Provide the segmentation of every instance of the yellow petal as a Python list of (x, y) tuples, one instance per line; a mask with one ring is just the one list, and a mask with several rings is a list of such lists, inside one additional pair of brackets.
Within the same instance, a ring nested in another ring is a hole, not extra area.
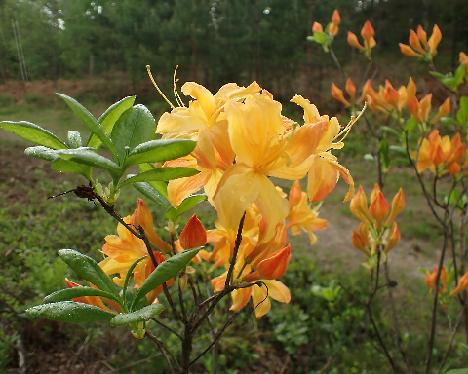
[(268, 296), (277, 301), (283, 303), (290, 303), (291, 299), (291, 294), (289, 289), (283, 282), (275, 280), (266, 280), (264, 282), (268, 288)]
[(261, 318), (269, 312), (271, 308), (271, 303), (267, 293), (267, 289), (264, 285), (260, 286), (254, 285), (253, 288), (253, 292), (252, 296), (253, 300), (253, 304), (256, 318)]

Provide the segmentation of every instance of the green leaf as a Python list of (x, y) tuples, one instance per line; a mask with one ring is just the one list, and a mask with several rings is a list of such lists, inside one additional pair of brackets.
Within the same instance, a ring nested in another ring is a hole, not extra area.
[(129, 155), (126, 164), (131, 165), (145, 163), (164, 162), (162, 161), (172, 160), (187, 155), (192, 152), (196, 145), (195, 141), (183, 139), (160, 139), (158, 140), (154, 140), (138, 145)]
[(468, 368), (460, 368), (456, 369), (451, 369), (445, 372), (445, 374), (468, 374)]
[(147, 278), (139, 289), (133, 302), (132, 309), (134, 305), (136, 305), (140, 298), (144, 297), (149, 292), (153, 290), (160, 285), (169, 280), (179, 273), (180, 271), (184, 269), (194, 256), (198, 253), (201, 248), (194, 248), (196, 249), (187, 250), (179, 253), (159, 264), (153, 272)]
[(54, 170), (65, 173), (71, 173), (80, 174), (90, 180), (91, 167), (83, 164), (72, 161), (60, 159), (56, 159), (58, 160), (53, 161), (51, 166)]
[(60, 149), (67, 148), (66, 144), (59, 139), (56, 135), (49, 131), (39, 126), (29, 122), (23, 121), (16, 122), (14, 121), (2, 121), (0, 124), (0, 129), (13, 133), (24, 139), (43, 146), (54, 149)]
[(144, 105), (138, 104), (124, 112), (117, 121), (111, 132), (111, 138), (117, 150), (119, 160), (122, 166), (124, 164), (128, 152), (131, 151), (140, 144), (146, 142), (155, 136), (155, 121), (151, 113)]
[(49, 295), (44, 298), (44, 303), (49, 303), (70, 300), (77, 297), (88, 296), (95, 296), (104, 297), (115, 301), (120, 303), (120, 300), (114, 295), (108, 292), (103, 291), (92, 287), (82, 286), (73, 287), (59, 290)]
[[(169, 208), (171, 205), (165, 196), (158, 191), (154, 186), (154, 184), (159, 182), (151, 182), (151, 184), (146, 182), (138, 182), (133, 184), (137, 191), (139, 192), (151, 200), (165, 209)], [(165, 182), (160, 182), (163, 183)]]
[(79, 323), (87, 323), (99, 321), (108, 321), (114, 317), (114, 314), (109, 313), (95, 306), (87, 304), (67, 301), (45, 304), (30, 308), (25, 311), (26, 315), (30, 318), (44, 318), (52, 320)]
[(385, 169), (389, 167), (390, 163), (389, 150), (389, 145), (388, 140), (384, 138), (380, 140), (379, 146), (379, 150), (378, 150), (382, 164), (382, 165)]
[(120, 170), (119, 166), (112, 161), (98, 154), (86, 147), (83, 147), (74, 149), (59, 150), (55, 151), (55, 154), (59, 155), (61, 159), (73, 161), (80, 164), (88, 165), (94, 167), (108, 170), (112, 172), (117, 172)]
[(97, 286), (101, 290), (109, 292), (113, 294), (117, 294), (117, 288), (110, 278), (105, 274), (94, 259), (75, 250), (69, 249), (63, 249), (59, 251), (60, 258), (81, 278), (88, 281)]
[(110, 324), (114, 326), (125, 325), (133, 323), (142, 321), (146, 321), (159, 315), (164, 311), (164, 306), (160, 304), (153, 304), (146, 306), (141, 309), (131, 313), (120, 314), (111, 319)]
[(82, 147), (82, 140), (80, 132), (76, 131), (68, 131), (67, 138), (67, 143), (70, 148), (77, 148)]
[(167, 219), (174, 220), (179, 216), (190, 209), (202, 202), (207, 200), (207, 196), (203, 194), (197, 194), (188, 197), (182, 201), (180, 205), (177, 207), (173, 207), (167, 211), (165, 215)]
[(59, 157), (55, 152), (56, 151), (52, 149), (44, 146), (36, 146), (32, 147), (29, 147), (24, 150), (25, 155), (29, 156), (34, 158), (41, 159), (48, 161), (54, 161), (60, 158)]
[[(100, 126), (104, 133), (108, 136), (110, 135), (114, 126), (117, 121), (125, 111), (131, 108), (135, 102), (136, 96), (128, 96), (113, 104), (99, 117), (98, 122)], [(95, 134), (91, 134), (87, 146), (98, 148), (102, 143), (98, 136)]]
[(100, 127), (95, 117), (81, 104), (73, 98), (67, 95), (58, 93), (57, 95), (63, 99), (68, 106), (73, 112), (82, 122), (90, 131), (93, 135), (93, 132), (109, 150), (116, 156), (116, 150), (114, 146), (109, 138)]
[(167, 181), (184, 177), (192, 176), (200, 172), (196, 169), (192, 168), (179, 167), (174, 168), (155, 168), (139, 174), (130, 177), (121, 183), (121, 187), (128, 184), (139, 182), (158, 181)]
[(411, 116), (406, 123), (404, 127), (409, 133), (412, 133), (415, 129), (416, 128), (418, 123), (416, 119), (412, 116)]
[(468, 125), (468, 96), (462, 96), (460, 99), (459, 104), (459, 108), (456, 114), (456, 118), (458, 122), (462, 125)]

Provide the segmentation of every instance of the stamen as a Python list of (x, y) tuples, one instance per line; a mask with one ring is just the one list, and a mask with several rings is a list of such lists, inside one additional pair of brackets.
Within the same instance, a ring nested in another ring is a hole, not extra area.
[(340, 135), (344, 134), (340, 140), (337, 142), (343, 142), (343, 141), (347, 136), (351, 130), (352, 128), (359, 120), (363, 115), (365, 111), (367, 108), (367, 101), (366, 101), (363, 108), (360, 112), (357, 117), (352, 116), (350, 121), (341, 132), (338, 133), (336, 137), (340, 136)]
[(177, 75), (177, 70), (178, 66), (177, 64), (174, 70), (173, 81), (173, 86), (174, 94), (176, 101), (179, 106), (185, 107), (185, 105), (182, 100), (177, 90), (177, 80), (178, 82)]
[(175, 109), (175, 107), (172, 103), (167, 97), (161, 90), (155, 80), (151, 72), (151, 68), (150, 65), (146, 65), (146, 69), (149, 77), (153, 85), (157, 91), (164, 99), (170, 106), (173, 109)]

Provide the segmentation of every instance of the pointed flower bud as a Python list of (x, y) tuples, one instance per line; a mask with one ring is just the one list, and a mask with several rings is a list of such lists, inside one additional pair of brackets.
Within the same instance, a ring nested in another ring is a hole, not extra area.
[(405, 207), (406, 203), (405, 195), (403, 190), (401, 187), (398, 192), (394, 197), (392, 201), (391, 209), (390, 214), (386, 221), (386, 224), (389, 225), (393, 222), (398, 215), (402, 212)]
[(371, 215), (375, 220), (378, 226), (380, 226), (389, 212), (389, 205), (383, 194), (377, 184), (374, 187), (371, 198), (371, 204), (369, 208), (369, 211)]
[(360, 185), (357, 192), (351, 200), (350, 205), (350, 210), (357, 218), (363, 222), (369, 222), (369, 211), (367, 197), (363, 189), (362, 185)]
[(289, 263), (291, 259), (291, 245), (289, 244), (280, 250), (272, 256), (262, 260), (256, 265), (256, 271), (243, 278), (247, 281), (260, 280), (276, 280), (282, 277), (285, 273), (288, 267)]
[(457, 286), (450, 292), (450, 296), (453, 296), (458, 294), (468, 288), (468, 273), (465, 273), (459, 280)]
[(189, 220), (183, 229), (179, 237), (179, 241), (182, 248), (186, 249), (193, 248), (205, 245), (207, 242), (207, 234), (205, 229), (202, 223), (195, 213)]

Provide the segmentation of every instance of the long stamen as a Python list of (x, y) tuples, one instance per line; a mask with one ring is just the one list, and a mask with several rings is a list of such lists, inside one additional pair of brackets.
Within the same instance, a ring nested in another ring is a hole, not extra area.
[(176, 101), (179, 106), (185, 107), (185, 105), (182, 100), (177, 90), (177, 80), (178, 82), (177, 75), (177, 70), (178, 66), (177, 64), (174, 70), (173, 81), (173, 86), (174, 94)]
[(356, 118), (352, 117), (350, 121), (341, 132), (338, 133), (336, 137), (340, 136), (340, 135), (344, 134), (340, 140), (337, 142), (342, 142), (347, 136), (351, 130), (352, 128), (359, 120), (363, 115), (365, 111), (367, 108), (367, 101), (366, 101), (363, 108), (360, 112)]
[(172, 103), (167, 97), (161, 90), (155, 80), (151, 72), (151, 68), (150, 65), (146, 65), (146, 69), (149, 77), (153, 85), (157, 91), (164, 99), (170, 106), (173, 109), (175, 109), (175, 107)]

